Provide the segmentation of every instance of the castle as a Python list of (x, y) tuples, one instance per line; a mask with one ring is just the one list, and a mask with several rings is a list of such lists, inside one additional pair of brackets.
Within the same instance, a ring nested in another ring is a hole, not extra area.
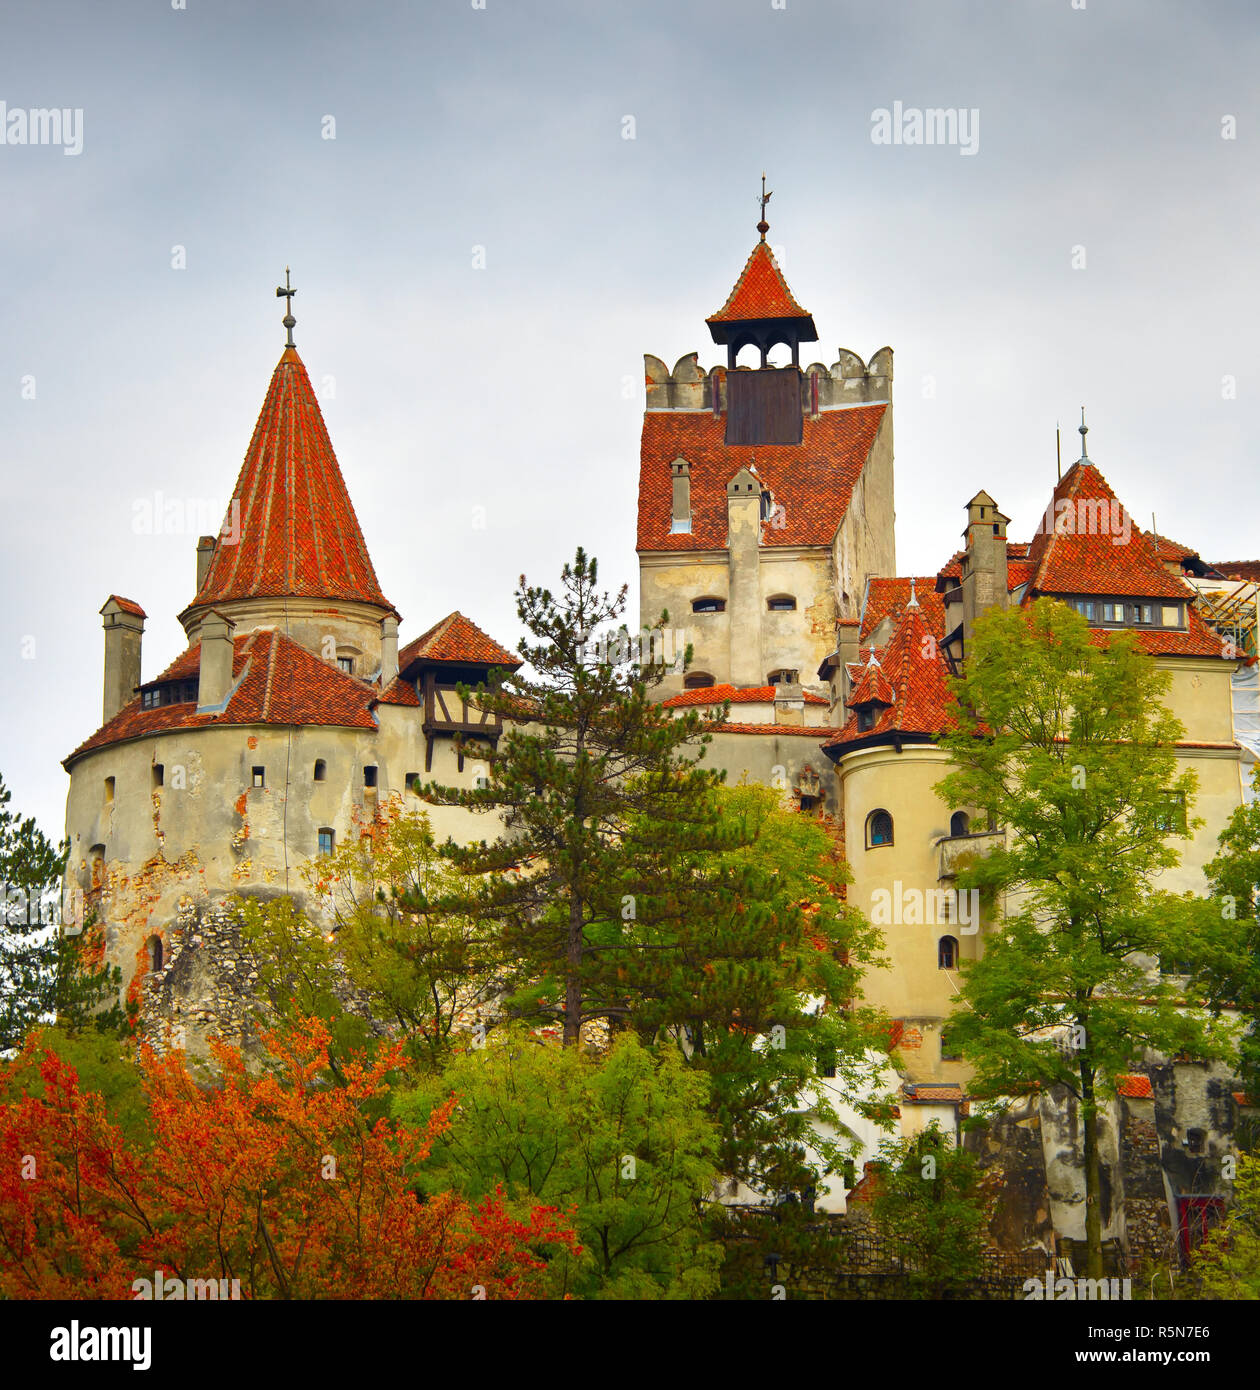
[[(666, 708), (731, 706), (707, 756), (729, 776), (774, 784), (803, 815), (828, 815), (840, 830), (853, 877), (848, 900), (882, 925), (891, 969), (869, 974), (865, 994), (895, 1020), (903, 1133), (939, 1119), (952, 1131), (966, 1110), (966, 1071), (943, 1031), (958, 989), (958, 963), (983, 951), (987, 921), (880, 912), (914, 894), (947, 904), (958, 863), (1002, 836), (970, 807), (946, 807), (933, 792), (947, 761), (931, 738), (943, 725), (949, 675), (965, 663), (976, 617), (991, 606), (1023, 606), (1046, 594), (1074, 605), (1099, 631), (1129, 629), (1172, 679), (1171, 708), (1186, 728), (1177, 759), (1200, 779), (1196, 813), (1205, 819), (1164, 886), (1198, 891), (1224, 821), (1247, 795), (1260, 741), (1255, 701), (1257, 564), (1202, 561), (1197, 551), (1137, 527), (1087, 452), (1061, 475), (1034, 536), (1015, 542), (996, 501), (983, 490), (966, 502), (962, 545), (934, 574), (894, 574), (892, 349), (800, 367), (800, 347), (819, 340), (812, 316), (794, 298), (767, 243), (764, 205), (758, 240), (724, 305), (706, 323), (728, 360), (706, 372), (692, 352), (673, 366), (648, 355), (637, 518), (642, 622), (649, 628), (663, 611), (695, 656), (659, 692)], [(140, 664), (145, 610), (117, 594), (104, 604), (105, 656), (103, 726), (67, 757), (69, 875), (103, 917), (108, 958), (122, 966), (127, 986), (203, 1030), (223, 1025), (198, 982), (214, 960), (171, 977), (173, 935), (187, 954), (188, 928), (229, 893), (301, 893), (299, 866), (367, 828), (391, 796), (407, 802), (417, 776), (472, 787), (476, 758), (452, 747), (455, 734), (493, 744), (500, 727), (456, 698), (455, 685), (519, 663), (515, 655), (456, 612), (400, 648), (399, 615), (382, 593), (309, 379), (291, 339), (273, 374), (221, 535), (197, 541), (195, 596), (179, 615), (190, 645), (168, 669), (145, 681)], [(1151, 1101), (1150, 1126), (1176, 1127), (1210, 1092), (1207, 1153), (1232, 1124), (1221, 1074), (1179, 1083), (1172, 1067), (1162, 1122), (1148, 1078), (1131, 1078), (1132, 1099)], [(474, 834), (469, 812), (430, 807), (438, 836)], [(769, 364), (778, 347), (790, 350), (790, 364)]]

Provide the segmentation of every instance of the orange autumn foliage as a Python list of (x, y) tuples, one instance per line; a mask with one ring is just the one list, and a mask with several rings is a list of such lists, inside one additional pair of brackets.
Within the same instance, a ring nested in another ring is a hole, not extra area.
[[(179, 1279), (239, 1279), (243, 1298), (519, 1299), (541, 1296), (546, 1248), (577, 1250), (575, 1238), (554, 1208), (534, 1207), (526, 1223), (508, 1216), (498, 1194), (475, 1207), (451, 1191), (418, 1201), (410, 1185), (436, 1137), (449, 1127), (454, 1100), (433, 1114), (425, 1133), (364, 1116), (365, 1106), (386, 1093), (385, 1074), (399, 1059), (393, 1051), (368, 1064), (346, 1064), (344, 1087), (326, 1084), (328, 1031), (310, 1019), (290, 1034), (267, 1038), (275, 1066), (252, 1076), (235, 1048), (214, 1047), (219, 1074), (212, 1087), (197, 1086), (180, 1055), (144, 1058), (151, 1146), (129, 1146), (95, 1095), (81, 1093), (74, 1070), (49, 1051), (40, 1062), (43, 1096), (15, 1094), (20, 1065), (0, 1070), (0, 1296), (11, 1298), (132, 1298), (132, 1280), (163, 1273)], [(33, 1063), (37, 1044), (31, 1042), (20, 1060)]]

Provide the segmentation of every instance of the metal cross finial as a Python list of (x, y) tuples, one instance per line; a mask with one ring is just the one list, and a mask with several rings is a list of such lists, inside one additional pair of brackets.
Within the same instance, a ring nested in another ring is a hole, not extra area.
[(773, 193), (766, 191), (766, 176), (763, 170), (761, 178), (762, 192), (759, 200), (761, 212), (761, 216), (757, 226), (762, 242), (769, 228), (765, 214), (767, 205)]
[(1085, 411), (1083, 405), (1081, 408), (1081, 423), (1078, 429), (1082, 439), (1082, 459), (1087, 459), (1086, 440), (1086, 436), (1088, 432), (1088, 428), (1085, 422)]
[(290, 270), (286, 265), (286, 279), (285, 286), (276, 288), (276, 297), (286, 297), (286, 314), (282, 321), (287, 331), (287, 344), (288, 348), (294, 348), (293, 331), (296, 321), (292, 313), (292, 297), (296, 294), (296, 290), (290, 287)]

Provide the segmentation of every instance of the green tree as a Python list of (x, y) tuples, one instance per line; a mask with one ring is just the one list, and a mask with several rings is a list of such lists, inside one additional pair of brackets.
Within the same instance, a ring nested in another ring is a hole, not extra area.
[(1040, 599), (1028, 610), (991, 610), (978, 620), (964, 676), (951, 682), (958, 702), (957, 727), (938, 738), (956, 766), (937, 786), (946, 804), (982, 809), (1006, 829), (1006, 843), (959, 873), (959, 886), (1007, 896), (1006, 914), (985, 942), (985, 955), (964, 972), (960, 1010), (951, 1019), (950, 1036), (975, 1068), (973, 1091), (994, 1096), (1018, 1093), (1033, 1083), (1064, 1086), (1078, 1099), (1083, 1118), (1088, 1276), (1102, 1278), (1098, 1110), (1147, 1048), (1208, 1058), (1231, 1055), (1230, 1028), (1187, 1002), (1175, 984), (1151, 968), (1162, 954), (1197, 959), (1231, 937), (1234, 928), (1207, 902), (1157, 891), (1156, 877), (1179, 861), (1170, 839), (1187, 838), (1195, 824), (1184, 817), (1196, 784), (1192, 772), (1177, 773), (1175, 746), (1182, 727), (1161, 702), (1171, 682), (1127, 633), (1111, 634), (1102, 646), (1082, 618), (1057, 600)]
[(977, 1165), (971, 1154), (955, 1146), (936, 1121), (912, 1138), (886, 1140), (882, 1146), (873, 1209), (874, 1222), (891, 1243), (907, 1275), (910, 1298), (937, 1299), (963, 1295), (967, 1285), (979, 1277), (981, 1270), (981, 1246), (985, 1215), (980, 1201)]
[(83, 923), (61, 923), (60, 890), (68, 849), (66, 842), (55, 848), (33, 821), (9, 809), (11, 794), (0, 777), (0, 898), (4, 924), (0, 937), (0, 1051), (19, 1048), (32, 1028), (55, 1019), (70, 1031), (92, 1030), (122, 1035), (130, 1014), (119, 1002), (122, 980), (120, 968), (104, 964), (104, 934), (91, 910)]
[(1195, 1252), (1190, 1271), (1200, 1298), (1260, 1300), (1260, 1156), (1243, 1154), (1239, 1158), (1234, 1192), (1235, 1200), (1224, 1222), (1211, 1233)]
[(705, 1235), (704, 1209), (717, 1185), (716, 1130), (705, 1114), (706, 1081), (668, 1048), (655, 1055), (630, 1034), (619, 1036), (605, 1058), (545, 1043), (518, 1024), (489, 1034), (484, 1046), (455, 1057), (440, 1077), (395, 1098), (394, 1117), (420, 1130), (450, 1092), (459, 1098), (450, 1129), (437, 1139), (421, 1174), (425, 1193), (452, 1188), (473, 1202), (502, 1187), (513, 1205), (525, 1209), (541, 1203), (570, 1211), (584, 1250), (583, 1257), (557, 1256), (551, 1269), (554, 1293), (617, 1299), (700, 1299), (715, 1290), (722, 1248)]
[[(1204, 870), (1224, 920), (1237, 920), (1238, 930), (1219, 938), (1220, 949), (1191, 963), (1195, 972), (1190, 988), (1208, 999), (1216, 1008), (1236, 1008), (1246, 1025), (1240, 1044), (1239, 1065), (1245, 1092), (1254, 1099), (1260, 1096), (1260, 798), (1235, 809), (1220, 838), (1220, 851)], [(1260, 769), (1252, 778), (1260, 793)]]

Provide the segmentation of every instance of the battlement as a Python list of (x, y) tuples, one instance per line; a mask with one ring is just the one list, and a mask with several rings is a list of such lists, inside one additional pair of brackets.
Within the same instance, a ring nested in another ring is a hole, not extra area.
[[(885, 346), (874, 353), (869, 364), (851, 350), (839, 349), (839, 359), (830, 367), (816, 362), (800, 370), (802, 410), (807, 417), (827, 410), (866, 404), (890, 403), (893, 374), (893, 351)], [(729, 370), (720, 364), (707, 371), (698, 365), (698, 352), (680, 358), (671, 372), (660, 358), (645, 353), (646, 410), (711, 411), (720, 415), (728, 409), (726, 378)], [(751, 371), (755, 369), (740, 367), (736, 371)], [(788, 366), (783, 371), (799, 370)]]

